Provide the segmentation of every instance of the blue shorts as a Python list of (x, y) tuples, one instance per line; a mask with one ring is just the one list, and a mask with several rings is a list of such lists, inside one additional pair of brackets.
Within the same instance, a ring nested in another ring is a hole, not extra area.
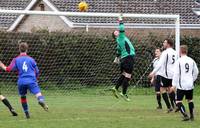
[(40, 87), (39, 87), (37, 82), (34, 82), (34, 83), (23, 85), (18, 85), (18, 89), (19, 95), (21, 95), (22, 96), (27, 94), (27, 90), (31, 91), (29, 92), (35, 95), (36, 94), (41, 92), (40, 89)]

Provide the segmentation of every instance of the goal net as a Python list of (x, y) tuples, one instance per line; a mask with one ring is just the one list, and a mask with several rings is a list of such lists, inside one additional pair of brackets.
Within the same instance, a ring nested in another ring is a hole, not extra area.
[[(18, 44), (20, 41), (24, 41), (28, 43), (30, 48), (29, 49), (28, 54), (33, 57), (36, 61), (40, 70), (39, 85), (45, 90), (55, 92), (64, 92), (68, 91), (92, 88), (103, 90), (107, 90), (115, 84), (120, 74), (119, 65), (114, 64), (113, 61), (116, 55), (116, 42), (113, 41), (111, 33), (117, 29), (117, 17), (121, 14), (101, 13), (81, 13), (38, 11), (16, 11), (8, 10), (6, 11), (0, 10), (0, 21), (4, 21), (0, 23), (1, 27), (0, 36), (0, 60), (8, 65), (11, 60), (19, 54), (18, 49)], [(179, 25), (179, 15), (156, 15), (134, 14), (123, 14), (126, 30), (126, 34), (133, 44), (136, 50), (135, 62), (134, 66), (133, 77), (130, 83), (131, 87), (137, 87), (133, 90), (136, 90), (139, 88), (150, 87), (148, 78), (147, 77), (148, 73), (152, 70), (152, 65), (151, 63), (154, 57), (154, 52), (155, 48), (162, 47), (162, 43), (165, 38), (172, 38), (176, 43), (176, 48), (179, 47), (180, 30)], [(1, 72), (0, 75), (1, 88), (6, 92), (10, 93), (16, 90), (16, 86), (17, 74), (13, 72), (11, 73)], [(72, 26), (66, 29), (58, 30), (54, 28), (60, 28), (60, 24), (53, 23), (52, 20), (58, 20), (58, 19), (67, 24), (65, 20), (69, 20)], [(17, 24), (14, 20), (10, 25), (6, 22), (4, 20), (6, 16), (18, 17), (24, 16)], [(11, 25), (13, 28), (13, 24), (15, 24), (13, 29), (11, 32)], [(43, 20), (47, 20), (45, 24), (43, 24)]]

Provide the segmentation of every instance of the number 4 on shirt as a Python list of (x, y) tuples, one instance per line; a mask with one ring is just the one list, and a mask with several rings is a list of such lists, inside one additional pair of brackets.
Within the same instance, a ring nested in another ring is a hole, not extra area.
[(26, 71), (27, 73), (28, 67), (26, 63), (26, 61), (24, 61), (22, 68), (25, 73)]

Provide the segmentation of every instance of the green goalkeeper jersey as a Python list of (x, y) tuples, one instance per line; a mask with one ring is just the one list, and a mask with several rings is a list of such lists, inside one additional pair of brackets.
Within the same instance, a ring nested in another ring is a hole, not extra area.
[(135, 49), (132, 44), (130, 40), (126, 37), (125, 32), (125, 30), (123, 22), (120, 22), (119, 27), (119, 35), (116, 40), (117, 42), (117, 52), (118, 56), (121, 56), (119, 57), (124, 58), (130, 55), (133, 56), (135, 55)]

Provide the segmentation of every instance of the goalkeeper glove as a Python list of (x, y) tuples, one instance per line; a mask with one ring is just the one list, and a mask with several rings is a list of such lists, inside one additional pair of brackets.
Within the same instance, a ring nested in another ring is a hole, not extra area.
[(115, 57), (114, 62), (114, 63), (119, 64), (120, 62), (120, 57)]
[(119, 17), (118, 16), (118, 21), (121, 22), (123, 21), (123, 15), (121, 13)]

